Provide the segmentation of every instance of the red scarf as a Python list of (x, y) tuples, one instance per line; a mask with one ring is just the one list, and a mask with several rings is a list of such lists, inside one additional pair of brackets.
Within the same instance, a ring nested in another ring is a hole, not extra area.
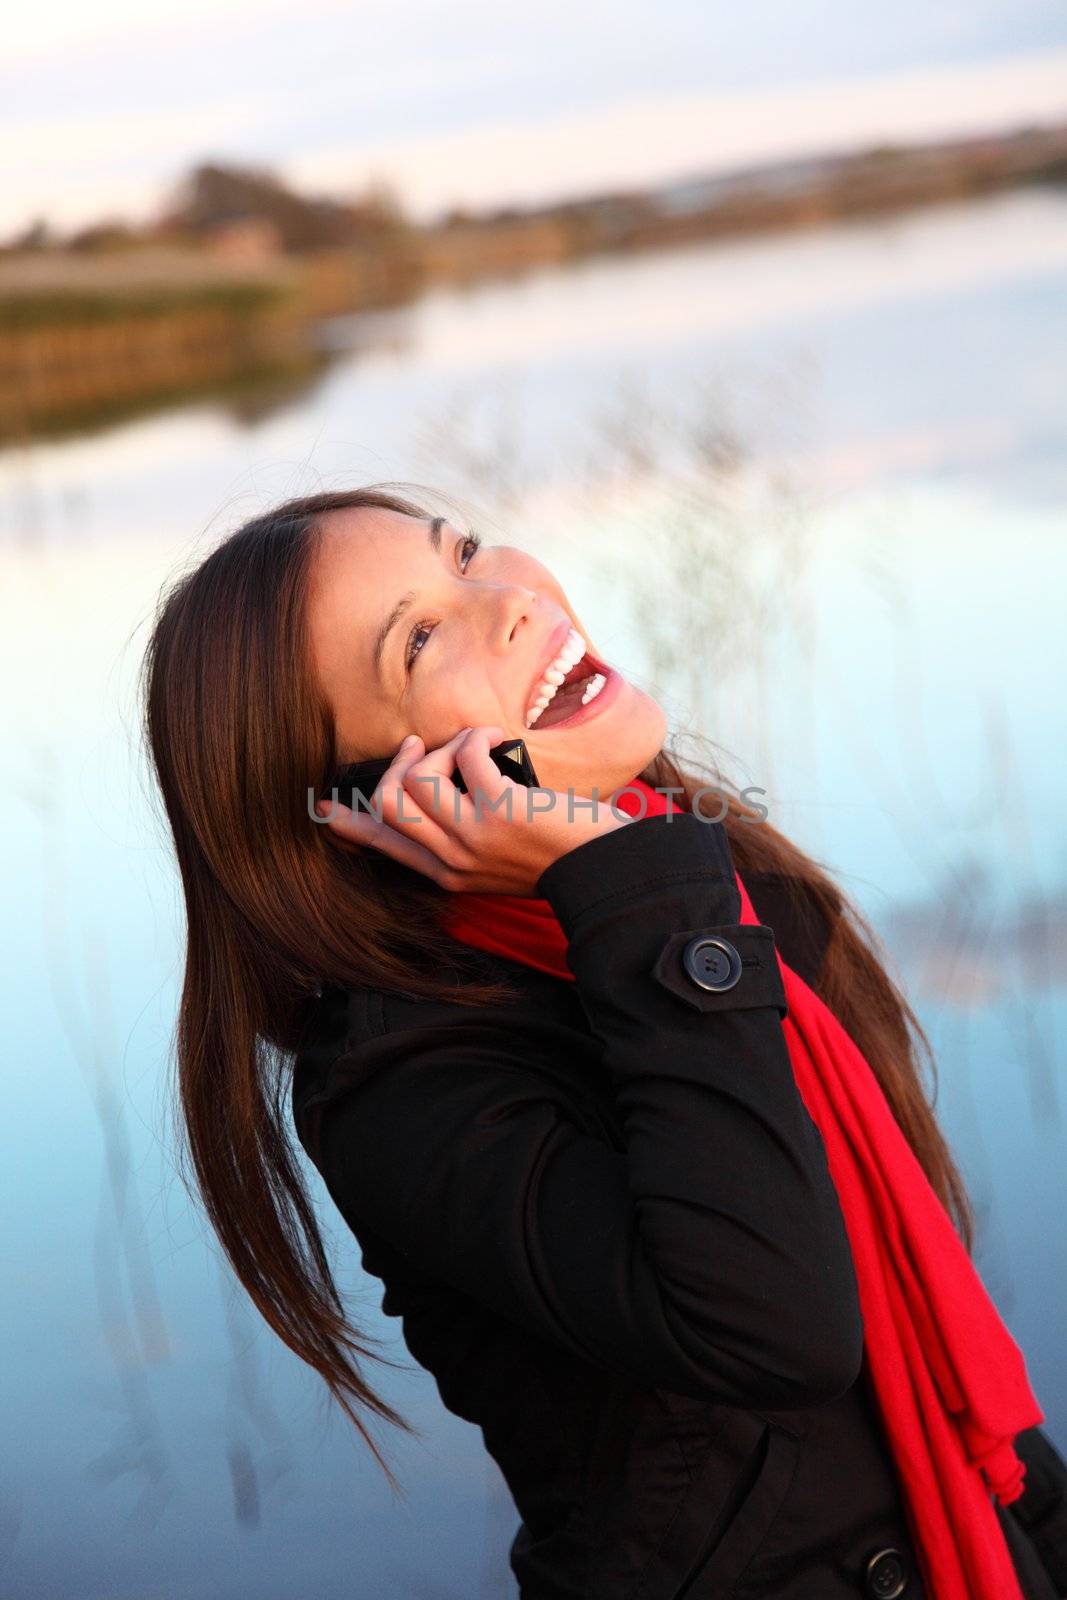
[[(927, 1592), (939, 1600), (1022, 1600), (1022, 1593), (991, 1495), (1004, 1506), (1021, 1495), (1025, 1470), (1013, 1447), (1015, 1433), (1045, 1420), (1029, 1383), (1022, 1354), (1004, 1324), (859, 1048), (815, 992), (779, 957), (789, 1015), (781, 1021), (801, 1098), (821, 1134), (852, 1247), (865, 1329), (867, 1368), (900, 1480)], [(447, 914), (447, 930), (463, 941), (572, 981), (563, 930), (545, 898), (470, 893), (453, 895)], [(618, 809), (631, 816), (663, 814), (674, 802), (639, 779), (615, 795)], [(739, 876), (742, 925), (760, 922)]]

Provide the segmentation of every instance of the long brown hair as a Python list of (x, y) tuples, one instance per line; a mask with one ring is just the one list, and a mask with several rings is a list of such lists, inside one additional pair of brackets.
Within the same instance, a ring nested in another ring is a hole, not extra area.
[[(144, 733), (172, 833), (187, 913), (187, 947), (175, 1042), (179, 1172), (195, 1200), (198, 1196), (237, 1277), (277, 1336), (318, 1374), (366, 1441), (394, 1491), (402, 1490), (358, 1413), (360, 1405), (410, 1434), (420, 1433), (367, 1385), (356, 1358), (390, 1363), (349, 1319), (336, 1287), (289, 1127), (288, 1094), (295, 1049), (323, 984), (366, 984), (475, 1005), (510, 996), (510, 986), (477, 980), (438, 921), (446, 891), (379, 852), (339, 850), (311, 815), (308, 791), (320, 792), (337, 759), (333, 718), (311, 672), (305, 601), (321, 516), (338, 509), (382, 508), (425, 519), (430, 514), (409, 498), (373, 487), (293, 499), (242, 524), (161, 597), (142, 667)], [(800, 915), (820, 919), (830, 935), (816, 988), (866, 1056), (909, 1143), (965, 1242), (973, 1248), (973, 1217), (966, 1191), (922, 1083), (919, 1046), (933, 1075), (930, 1043), (890, 974), (876, 934), (823, 868), (744, 803), (711, 760), (697, 773), (666, 745), (640, 775), (653, 786), (681, 785), (687, 801), (712, 781), (729, 806), (724, 821), (738, 871), (781, 873)]]

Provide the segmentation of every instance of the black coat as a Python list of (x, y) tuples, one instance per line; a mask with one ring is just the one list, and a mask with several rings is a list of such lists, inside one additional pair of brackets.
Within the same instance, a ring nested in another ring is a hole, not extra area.
[[(523, 1600), (711, 1600), (726, 1596), (821, 1600), (924, 1595), (897, 1478), (869, 1387), (853, 1260), (821, 1138), (799, 1095), (780, 1022), (787, 1009), (774, 951), (812, 982), (825, 933), (815, 916), (798, 918), (776, 879), (745, 877), (762, 925), (744, 927), (725, 828), (687, 813), (645, 818), (586, 842), (552, 864), (537, 883), (566, 932), (574, 983), (483, 953), (484, 971), (518, 980), (522, 998), (483, 1010), (363, 988), (325, 988), (314, 1009), (293, 1073), (293, 1114), (299, 1138), (360, 1245), (364, 1269), (384, 1282), (383, 1312), (400, 1317), (409, 1353), (435, 1377), (445, 1407), (480, 1427), (522, 1517), (510, 1554)], [(1045, 1559), (1065, 1558), (1062, 1463), (1038, 1429), (1030, 1429), (1029, 1503), (1042, 1520)], [(1057, 1594), (1014, 1510), (999, 1509), (1029, 1600), (1053, 1600)], [(693, 979), (693, 941), (711, 933), (739, 953), (740, 976), (712, 963), (709, 989)]]

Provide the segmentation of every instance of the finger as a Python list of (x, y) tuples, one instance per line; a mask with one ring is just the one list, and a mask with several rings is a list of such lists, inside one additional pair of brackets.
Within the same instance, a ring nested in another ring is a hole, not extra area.
[(318, 802), (316, 809), (321, 816), (330, 808), (332, 813), (327, 819), (327, 826), (347, 848), (369, 846), (439, 882), (447, 869), (446, 864), (430, 849), (377, 818), (371, 812), (353, 811), (339, 802)]
[(424, 754), (425, 746), (420, 736), (413, 733), (406, 736), (394, 756), (390, 766), (382, 776), (381, 784), (391, 777), (395, 780), (402, 780), (403, 775), (410, 766)]
[(429, 775), (439, 775), (449, 778), (456, 764), (456, 751), (472, 730), (469, 725), (457, 731), (450, 739), (441, 745), (427, 750), (419, 762), (419, 770)]
[(468, 791), (466, 810), (474, 814), (474, 796), (480, 792), (490, 801), (498, 799), (506, 790), (520, 787), (499, 770), (489, 753), (490, 749), (505, 738), (505, 729), (493, 725), (480, 725), (470, 730), (457, 749), (456, 761)]
[(398, 814), (403, 807), (404, 820), (410, 820), (413, 813), (413, 806), (403, 804), (404, 782), (407, 773), (414, 764), (425, 756), (425, 746), (420, 736), (414, 733), (406, 736), (379, 782), (376, 790), (377, 810), (376, 814), (380, 817), (386, 816), (395, 827), (397, 820), (402, 820)]
[(400, 780), (407, 795), (410, 795), (419, 809), (439, 824), (448, 819), (454, 823), (458, 818), (463, 797), (452, 781), (452, 774), (456, 767), (458, 750), (471, 731), (471, 727), (464, 727), (441, 745), (430, 750), (415, 760), (407, 763)]
[(405, 738), (379, 782), (378, 792), (385, 793), (387, 788), (394, 803), (399, 799), (395, 790), (403, 785), (406, 776), (418, 762), (420, 773), (449, 776), (455, 763), (447, 760), (446, 754), (469, 729), (462, 729), (445, 745), (428, 753), (420, 736), (412, 733)]
[(357, 819), (363, 815), (361, 809), (358, 813), (331, 794), (315, 802), (316, 817), (326, 824), (328, 830), (341, 839), (348, 841), (358, 839), (361, 843), (363, 836), (357, 825)]
[(427, 753), (420, 736), (410, 735), (401, 747), (382, 780), (377, 792), (381, 797), (378, 818), (403, 835), (410, 827), (419, 829), (413, 840), (443, 859), (449, 852), (449, 835), (441, 824), (461, 796), (449, 779), (455, 764), (454, 749), (469, 730), (462, 729), (444, 745)]

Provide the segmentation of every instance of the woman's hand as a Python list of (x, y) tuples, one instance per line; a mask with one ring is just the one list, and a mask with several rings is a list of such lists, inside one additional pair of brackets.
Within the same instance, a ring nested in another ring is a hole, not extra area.
[[(503, 728), (484, 725), (465, 729), (437, 749), (427, 752), (419, 736), (409, 734), (368, 800), (375, 810), (353, 810), (331, 797), (315, 805), (334, 835), (349, 847), (369, 845), (424, 874), (449, 891), (534, 895), (539, 877), (558, 858), (592, 838), (626, 825), (630, 818), (613, 813), (608, 796), (597, 796), (595, 813), (590, 799), (540, 788), (528, 789), (500, 773), (488, 750), (507, 736)], [(468, 789), (464, 795), (450, 779), (457, 764)]]

